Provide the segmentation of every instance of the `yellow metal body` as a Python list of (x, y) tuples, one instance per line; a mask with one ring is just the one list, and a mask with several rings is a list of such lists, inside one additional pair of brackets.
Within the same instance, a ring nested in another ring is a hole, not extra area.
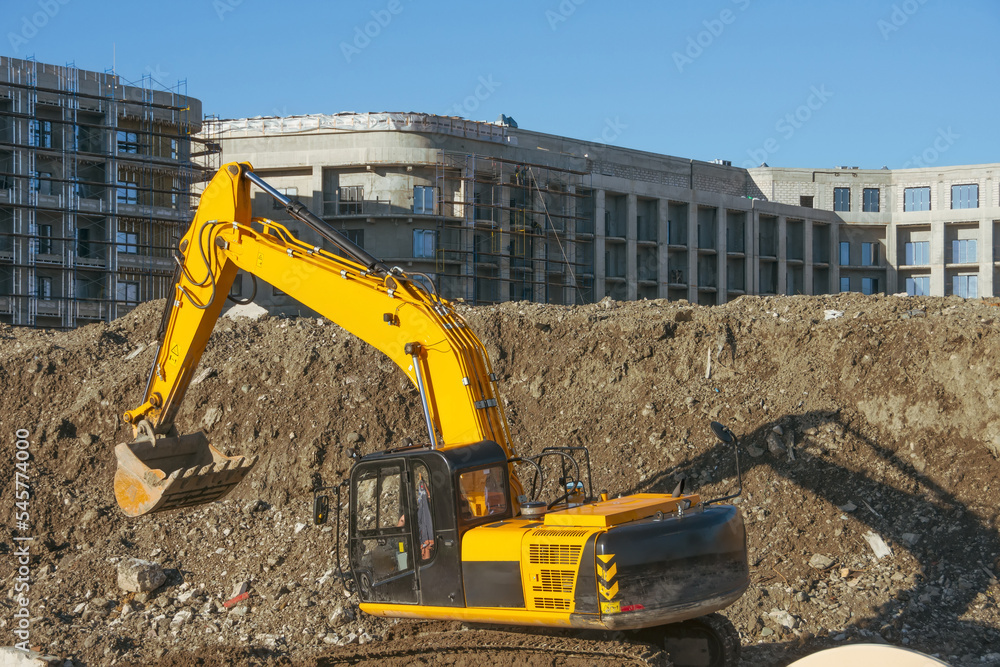
[[(701, 502), (697, 494), (677, 496), (658, 494), (638, 494), (628, 497), (600, 500), (591, 504), (551, 510), (540, 520), (517, 517), (467, 531), (462, 538), (461, 555), (463, 571), (480, 562), (501, 570), (507, 564), (520, 573), (520, 580), (514, 583), (523, 590), (523, 604), (519, 606), (483, 606), (447, 607), (412, 604), (382, 603), (363, 603), (359, 606), (364, 612), (378, 616), (433, 620), (460, 620), (472, 622), (520, 625), (606, 629), (613, 626), (607, 619), (623, 612), (622, 602), (619, 598), (618, 568), (616, 554), (591, 554), (589, 563), (584, 561), (585, 546), (595, 536), (619, 525), (696, 506)], [(599, 605), (582, 613), (577, 607), (581, 573), (594, 575), (585, 585), (593, 585)]]
[[(147, 390), (140, 406), (125, 413), (125, 420), (136, 427), (146, 420), (158, 434), (168, 430), (198, 365), (236, 275), (241, 269), (274, 286), (378, 349), (396, 363), (416, 386), (417, 374), (406, 344), (416, 343), (433, 428), (441, 449), (492, 439), (512, 455), (508, 426), (492, 380), (492, 369), (483, 344), (449, 303), (430, 294), (401, 272), (385, 276), (368, 273), (362, 265), (296, 239), (285, 226), (268, 220), (251, 220), (250, 183), (242, 174), (253, 167), (246, 163), (224, 165), (205, 189), (191, 226), (180, 242), (182, 271), (167, 309), (166, 326)], [(159, 510), (136, 503), (148, 476), (126, 473), (131, 476), (121, 484), (133, 491), (116, 496), (126, 513), (133, 515)], [(523, 492), (511, 470), (513, 501)]]
[(700, 498), (697, 494), (675, 497), (669, 495), (641, 493), (629, 496), (570, 508), (557, 512), (547, 513), (544, 518), (545, 526), (564, 526), (605, 528), (645, 518), (660, 512), (665, 514), (677, 511), (678, 505), (684, 502), (684, 508), (699, 504)]

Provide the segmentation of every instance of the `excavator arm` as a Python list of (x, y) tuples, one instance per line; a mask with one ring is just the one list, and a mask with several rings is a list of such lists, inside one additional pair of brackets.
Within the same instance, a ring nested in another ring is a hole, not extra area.
[[(224, 165), (206, 188), (192, 224), (180, 243), (178, 278), (164, 314), (158, 352), (140, 405), (123, 416), (134, 428), (135, 441), (117, 446), (116, 498), (126, 514), (134, 516), (208, 502), (226, 495), (249, 471), (255, 460), (225, 456), (209, 444), (202, 433), (174, 437), (173, 422), (239, 269), (264, 280), (383, 352), (399, 366), (419, 391), (431, 446), (444, 449), (491, 439), (512, 456), (508, 426), (496, 390), (496, 381), (485, 348), (453, 306), (398, 269), (390, 269), (296, 202), (288, 199), (261, 180), (247, 163)], [(349, 257), (345, 258), (295, 238), (286, 227), (272, 221), (251, 219), (251, 182), (279, 200), (288, 211)], [(512, 498), (521, 494), (520, 484), (512, 473)]]

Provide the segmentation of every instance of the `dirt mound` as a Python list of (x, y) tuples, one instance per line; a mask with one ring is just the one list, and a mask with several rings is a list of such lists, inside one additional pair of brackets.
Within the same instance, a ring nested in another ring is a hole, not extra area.
[[(705, 497), (728, 494), (736, 485), (732, 456), (709, 432), (710, 420), (724, 421), (739, 436), (744, 488), (739, 504), (747, 521), (752, 583), (746, 595), (727, 612), (743, 636), (745, 665), (776, 665), (843, 640), (888, 641), (939, 654), (956, 664), (1000, 664), (1000, 613), (997, 606), (1000, 547), (1000, 416), (995, 353), (1000, 353), (1000, 310), (981, 301), (930, 298), (848, 296), (744, 298), (713, 309), (666, 301), (605, 302), (577, 308), (518, 303), (462, 310), (491, 353), (518, 452), (536, 453), (551, 443), (589, 446), (598, 487), (613, 493), (671, 490), (682, 477)], [(336, 572), (333, 528), (309, 526), (310, 490), (318, 482), (335, 483), (349, 470), (348, 446), (372, 452), (425, 433), (416, 392), (391, 362), (328, 321), (313, 319), (220, 320), (176, 424), (181, 433), (205, 428), (213, 444), (231, 453), (261, 455), (259, 466), (229, 499), (199, 509), (125, 520), (112, 499), (113, 446), (131, 436), (119, 415), (138, 404), (154, 354), (161, 303), (145, 304), (123, 319), (62, 333), (0, 328), (0, 426), (4, 431), (0, 487), (8, 490), (0, 511), (3, 525), (15, 527), (15, 430), (30, 431), (31, 635), (30, 643), (83, 664), (223, 664), (227, 659), (264, 664), (320, 664), (379, 655), (381, 643), (410, 641), (434, 625), (359, 617)], [(151, 595), (125, 596), (116, 585), (116, 563), (127, 556), (155, 560), (167, 568), (168, 584)], [(9, 594), (0, 600), (0, 631), (12, 631), (18, 542), (0, 541), (0, 572)], [(228, 610), (221, 605), (240, 581), (250, 582), (250, 598)], [(554, 664), (526, 650), (516, 664)], [(626, 658), (601, 657), (594, 664), (628, 664)], [(877, 560), (872, 544), (892, 552)]]

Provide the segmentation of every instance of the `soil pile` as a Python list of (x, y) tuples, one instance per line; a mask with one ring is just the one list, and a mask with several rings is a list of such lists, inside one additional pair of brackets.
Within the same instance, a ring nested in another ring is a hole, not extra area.
[[(672, 490), (681, 478), (706, 498), (727, 494), (737, 486), (731, 448), (717, 442), (707, 425), (722, 420), (739, 436), (744, 490), (739, 502), (747, 524), (752, 583), (746, 595), (726, 612), (742, 634), (745, 665), (776, 665), (843, 641), (885, 641), (940, 655), (954, 664), (1000, 664), (1000, 533), (1000, 371), (1000, 309), (981, 301), (846, 294), (827, 297), (746, 297), (712, 309), (668, 301), (612, 302), (573, 308), (515, 303), (461, 310), (491, 352), (517, 451), (529, 455), (553, 444), (589, 446), (596, 487), (612, 494)], [(553, 637), (464, 628), (461, 624), (394, 622), (360, 616), (337, 575), (334, 528), (310, 525), (312, 487), (339, 481), (350, 467), (349, 447), (368, 452), (426, 438), (419, 401), (401, 370), (359, 340), (323, 319), (220, 319), (176, 424), (181, 434), (204, 428), (213, 444), (231, 454), (260, 454), (260, 464), (226, 501), (191, 510), (126, 520), (113, 499), (114, 445), (132, 436), (119, 415), (138, 404), (152, 360), (162, 302), (153, 302), (117, 321), (63, 333), (0, 328), (0, 428), (3, 432), (0, 523), (15, 528), (15, 430), (30, 431), (31, 644), (80, 664), (181, 664), (245, 662), (284, 664), (472, 664), (458, 645), (478, 643), (496, 664), (630, 664), (641, 651), (619, 637), (588, 657), (544, 653)], [(117, 563), (131, 556), (163, 564), (168, 582), (152, 593), (127, 594), (117, 586)], [(7, 534), (0, 542), (0, 631), (12, 637), (18, 546)], [(241, 581), (250, 585), (247, 600), (223, 607)]]

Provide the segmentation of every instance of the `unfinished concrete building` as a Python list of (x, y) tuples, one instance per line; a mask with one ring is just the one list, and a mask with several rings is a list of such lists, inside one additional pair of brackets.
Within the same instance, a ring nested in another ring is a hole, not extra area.
[(68, 328), (121, 316), (141, 301), (164, 297), (170, 291), (174, 265), (170, 252), (191, 219), (190, 185), (205, 171), (192, 158), (213, 153), (196, 140), (192, 151), (192, 135), (201, 130), (201, 102), (187, 95), (183, 81), (175, 89), (163, 90), (148, 76), (137, 85), (126, 85), (117, 75), (0, 56), (0, 321), (25, 326)]
[[(412, 272), (424, 273), (446, 297), (481, 304), (518, 299), (561, 304), (589, 303), (610, 295), (614, 299), (667, 298), (717, 305), (743, 294), (827, 293), (839, 285), (839, 269), (831, 254), (841, 221), (833, 211), (767, 201), (749, 171), (722, 163), (710, 163), (597, 144), (489, 123), (417, 113), (345, 114), (223, 120), (205, 125), (222, 147), (224, 161), (250, 161), (267, 181), (303, 202), (373, 254)], [(288, 224), (308, 241), (321, 241), (292, 221), (262, 192), (255, 195), (254, 214)], [(258, 291), (256, 300), (276, 312), (300, 313), (297, 303), (268, 287)], [(233, 294), (248, 297), (251, 287), (248, 278), (239, 278)]]
[(881, 292), (939, 296), (954, 295), (970, 298), (996, 295), (1000, 282), (1000, 214), (1000, 163), (893, 170), (885, 169), (871, 170), (845, 166), (828, 169), (790, 169), (761, 167), (749, 171), (769, 201), (819, 208), (835, 213), (841, 222), (834, 240), (839, 281), (834, 287), (840, 291)]

